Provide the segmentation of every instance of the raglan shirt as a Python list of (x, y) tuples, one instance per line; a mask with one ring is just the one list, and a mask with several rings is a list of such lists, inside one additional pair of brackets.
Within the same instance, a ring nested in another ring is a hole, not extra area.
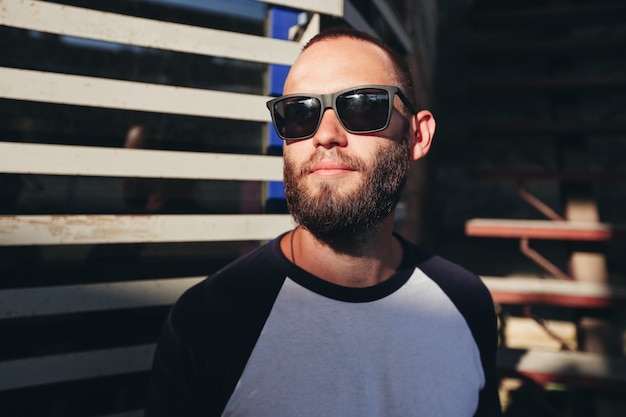
[(477, 276), (450, 262), (427, 253), (402, 239), (405, 259), (394, 275), (380, 284), (365, 288), (351, 288), (335, 285), (312, 275), (290, 262), (279, 249), (280, 237), (231, 264), (185, 292), (171, 310), (157, 345), (149, 388), (146, 416), (194, 416), (317, 417), (500, 416), (495, 367), (497, 336), (495, 314), (490, 294)]

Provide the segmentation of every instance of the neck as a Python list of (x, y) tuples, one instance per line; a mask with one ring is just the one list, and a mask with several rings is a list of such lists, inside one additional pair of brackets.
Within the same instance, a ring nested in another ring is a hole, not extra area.
[(330, 242), (320, 240), (304, 227), (298, 227), (284, 237), (281, 243), (281, 248), (286, 257), (299, 267), (320, 278), (336, 284), (348, 287), (368, 287), (384, 281), (393, 275), (401, 263), (403, 254), (402, 245), (392, 234), (393, 221), (384, 222), (375, 230), (370, 232), (366, 235), (344, 239), (336, 239)]

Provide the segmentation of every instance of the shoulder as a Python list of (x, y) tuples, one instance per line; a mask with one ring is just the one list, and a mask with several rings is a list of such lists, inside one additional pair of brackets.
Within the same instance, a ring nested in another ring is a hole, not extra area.
[(493, 304), (491, 296), (488, 290), (480, 278), (474, 273), (459, 265), (444, 258), (430, 253), (412, 244), (407, 243), (409, 249), (410, 257), (415, 267), (419, 269), (438, 285), (463, 313), (468, 309), (473, 309), (485, 307), (489, 310), (493, 310)]
[(284, 279), (280, 257), (276, 253), (278, 244), (274, 241), (238, 259), (189, 289), (177, 300), (166, 320), (160, 335), (154, 362), (151, 382), (153, 389), (151, 397), (161, 407), (171, 408), (171, 415), (182, 415), (180, 411), (187, 407), (199, 412), (186, 414), (220, 415), (237, 382), (267, 318)]
[(462, 315), (467, 323), (482, 353), (492, 355), (497, 344), (497, 322), (493, 300), (489, 291), (482, 281), (480, 277), (457, 264), (439, 256), (433, 255), (409, 243), (408, 246), (414, 266), (428, 276), (434, 283), (438, 285)]
[(496, 369), (496, 354), (498, 342), (497, 319), (491, 294), (482, 281), (480, 277), (457, 264), (439, 256), (433, 255), (411, 244), (407, 244), (411, 259), (415, 268), (419, 269), (441, 288), (464, 318), (478, 347), (485, 376), (485, 385), (480, 394), (480, 401), (476, 416), (497, 416), (501, 415), (497, 389), (498, 385)]
[(283, 283), (285, 276), (283, 261), (276, 252), (278, 250), (277, 239), (239, 258), (190, 288), (182, 294), (173, 307), (171, 313), (172, 324), (184, 333), (197, 334), (198, 328), (211, 328), (236, 325), (240, 322), (245, 322), (248, 318), (257, 314), (262, 314), (270, 308)]

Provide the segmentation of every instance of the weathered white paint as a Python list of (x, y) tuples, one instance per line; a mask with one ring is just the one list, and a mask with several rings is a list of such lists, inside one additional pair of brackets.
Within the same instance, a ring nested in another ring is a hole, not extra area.
[(224, 154), (112, 148), (79, 146), (13, 143), (0, 143), (0, 172), (6, 173), (126, 177), (173, 178), (186, 179), (261, 181), (282, 181), (282, 158), (275, 156)]
[(0, 246), (23, 245), (103, 244), (149, 242), (188, 242), (265, 240), (270, 239), (292, 228), (294, 224), (290, 215), (235, 215), (46, 215), (0, 216)]
[(0, 68), (0, 97), (11, 99), (132, 110), (178, 114), (264, 122), (269, 122), (271, 118), (264, 103), (271, 98), (265, 96), (198, 89), (80, 76), (10, 68)]
[(300, 45), (292, 42), (258, 36), (191, 26), (86, 9), (64, 5), (37, 1), (2, 0), (0, 11), (0, 24), (20, 28), (123, 44), (235, 59), (255, 62), (291, 65), (299, 53)]

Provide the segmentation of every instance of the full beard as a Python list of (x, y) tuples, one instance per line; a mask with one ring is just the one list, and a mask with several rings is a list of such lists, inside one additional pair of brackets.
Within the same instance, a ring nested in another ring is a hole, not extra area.
[[(407, 178), (410, 159), (407, 134), (400, 140), (392, 140), (378, 147), (373, 163), (369, 164), (358, 158), (345, 155), (336, 147), (329, 151), (322, 148), (308, 161), (298, 169), (288, 156), (285, 157), (284, 176), (286, 199), (289, 210), (297, 223), (308, 230), (319, 240), (336, 247), (354, 245), (360, 246), (367, 241), (369, 237), (378, 230), (378, 226), (390, 215), (396, 206)], [(332, 181), (318, 183), (316, 192), (305, 186), (306, 176), (310, 174), (312, 165), (324, 157), (334, 159), (362, 174), (361, 183), (351, 191), (338, 190)]]

